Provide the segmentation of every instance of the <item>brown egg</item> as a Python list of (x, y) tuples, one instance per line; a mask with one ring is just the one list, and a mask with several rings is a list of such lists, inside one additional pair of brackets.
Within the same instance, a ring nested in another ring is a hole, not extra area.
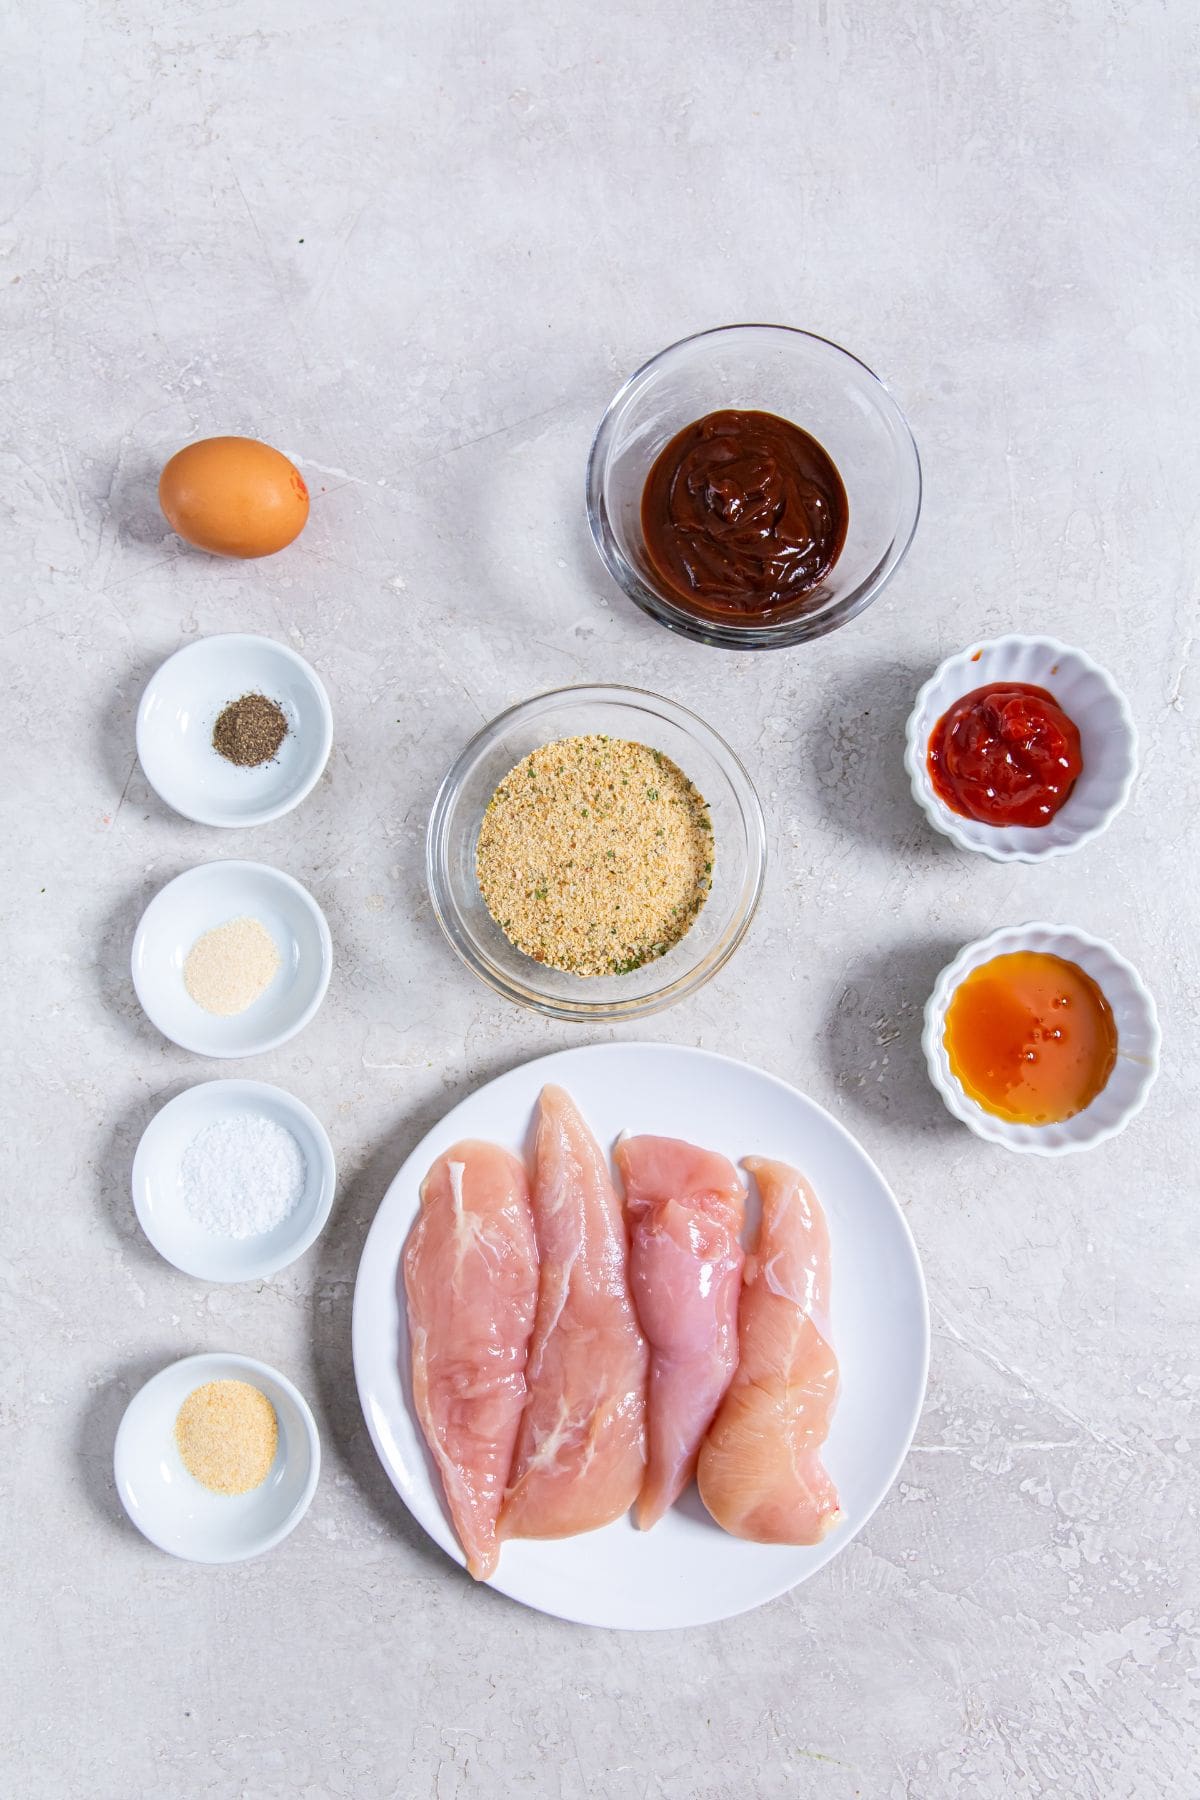
[(199, 440), (176, 453), (164, 467), (159, 484), (160, 507), (174, 531), (188, 542), (213, 554), (252, 559), (279, 551), (296, 538), (308, 519), (309, 498), (304, 479), (283, 454), (258, 440), (232, 435)]

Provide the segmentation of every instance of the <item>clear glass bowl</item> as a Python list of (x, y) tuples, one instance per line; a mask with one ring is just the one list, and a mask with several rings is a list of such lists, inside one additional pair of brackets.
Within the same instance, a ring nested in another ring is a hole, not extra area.
[[(828, 340), (790, 327), (744, 323), (703, 332), (667, 348), (638, 370), (615, 395), (596, 432), (587, 470), (587, 508), (593, 539), (608, 569), (628, 597), (659, 622), (695, 641), (731, 648), (756, 649), (786, 647), (821, 636), (864, 611), (895, 572), (911, 544), (921, 507), (920, 461), (908, 422), (885, 384), (854, 356)], [(647, 561), (640, 524), (642, 492), (655, 458), (678, 431), (711, 411), (730, 408), (767, 411), (791, 420), (818, 440), (839, 470), (850, 504), (846, 544), (828, 576), (786, 615), (766, 624), (703, 618), (672, 599)]]
[[(635, 687), (596, 685), (561, 689), (532, 698), (502, 713), (470, 741), (445, 778), (434, 801), (426, 842), (427, 879), (435, 914), (448, 941), (467, 967), (499, 994), (552, 1017), (581, 1021), (633, 1018), (655, 1012), (696, 991), (728, 961), (748, 929), (761, 893), (766, 861), (766, 833), (761, 804), (746, 769), (723, 739), (687, 708)], [(489, 913), (476, 881), (476, 845), (481, 818), (497, 785), (524, 756), (552, 740), (593, 733), (628, 739), (661, 751), (681, 768), (709, 803), (715, 849), (712, 888), (690, 931), (664, 956), (623, 975), (582, 977), (541, 965), (512, 945)]]

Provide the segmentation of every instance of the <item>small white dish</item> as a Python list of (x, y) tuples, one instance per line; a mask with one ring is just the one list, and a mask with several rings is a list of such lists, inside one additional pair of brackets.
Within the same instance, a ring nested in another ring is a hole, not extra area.
[[(175, 1556), (200, 1563), (231, 1563), (262, 1554), (291, 1533), (309, 1508), (320, 1474), (320, 1442), (312, 1411), (291, 1381), (265, 1363), (237, 1354), (212, 1353), (189, 1356), (165, 1368), (142, 1387), (127, 1406), (114, 1443), (114, 1472), (118, 1494), (131, 1520), (153, 1544)], [(239, 1496), (220, 1495), (205, 1488), (185, 1469), (175, 1441), (175, 1423), (181, 1405), (196, 1388), (220, 1379), (244, 1381), (258, 1388), (273, 1405), (278, 1423), (278, 1450), (267, 1479), (253, 1491)]]
[[(980, 1137), (1019, 1152), (1056, 1156), (1086, 1149), (1117, 1135), (1143, 1106), (1158, 1072), (1161, 1037), (1154, 1000), (1136, 970), (1108, 943), (1075, 928), (1040, 922), (1000, 929), (963, 948), (939, 976), (926, 1006), (922, 1043), (931, 1079), (950, 1112)], [(946, 1011), (953, 993), (965, 976), (994, 958), (1020, 951), (1044, 952), (1074, 963), (1098, 984), (1112, 1011), (1118, 1039), (1116, 1062), (1106, 1086), (1090, 1105), (1066, 1121), (1040, 1126), (1013, 1123), (989, 1112), (968, 1096), (952, 1072), (944, 1041)]]
[[(264, 1278), (281, 1270), (310, 1248), (329, 1219), (336, 1183), (335, 1159), (327, 1133), (310, 1109), (283, 1089), (255, 1081), (232, 1079), (198, 1084), (164, 1105), (146, 1128), (135, 1155), (132, 1173), (133, 1200), (139, 1223), (154, 1248), (180, 1271), (209, 1282), (233, 1282)], [(197, 1222), (186, 1206), (182, 1173), (183, 1158), (192, 1141), (211, 1124), (241, 1115), (267, 1119), (291, 1133), (305, 1158), (306, 1178), (303, 1192), (289, 1216), (267, 1233), (239, 1239), (213, 1233)]]
[[(1110, 675), (1083, 652), (1050, 638), (1013, 634), (960, 652), (946, 659), (920, 690), (906, 728), (905, 764), (915, 799), (933, 826), (963, 850), (978, 851), (996, 861), (1034, 862), (1076, 850), (1100, 835), (1126, 803), (1137, 772), (1137, 735), (1129, 705)], [(1019, 682), (1046, 688), (1074, 722), (1080, 733), (1083, 768), (1072, 792), (1052, 820), (1040, 827), (989, 825), (954, 812), (935, 791), (928, 771), (928, 742), (938, 722), (954, 703), (975, 689), (998, 682)]]
[[(292, 649), (269, 638), (250, 634), (228, 634), (196, 640), (170, 656), (150, 679), (139, 705), (136, 727), (137, 753), (145, 776), (162, 800), (183, 816), (201, 824), (230, 828), (264, 824), (285, 815), (311, 792), (326, 766), (332, 743), (332, 711), (324, 685), (309, 664)], [(228, 703), (255, 692), (275, 701), (287, 718), (289, 731), (273, 760), (247, 769), (227, 761), (212, 745), (214, 723)]]
[[(317, 1012), (327, 990), (332, 968), (332, 945), (327, 923), (317, 903), (299, 881), (268, 865), (239, 860), (201, 864), (168, 883), (147, 906), (134, 936), (131, 973), (138, 998), (148, 1017), (166, 1037), (190, 1052), (221, 1058), (243, 1057), (276, 1048), (299, 1032)], [(208, 1013), (191, 998), (184, 983), (184, 965), (194, 943), (209, 930), (245, 915), (258, 920), (272, 936), (280, 955), (280, 968), (264, 992), (242, 1013), (226, 1017)]]

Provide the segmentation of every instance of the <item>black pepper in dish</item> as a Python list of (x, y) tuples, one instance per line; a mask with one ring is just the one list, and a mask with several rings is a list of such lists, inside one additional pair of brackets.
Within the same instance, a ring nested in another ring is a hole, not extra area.
[(214, 725), (212, 743), (215, 750), (229, 762), (242, 767), (258, 767), (274, 758), (288, 733), (288, 722), (285, 714), (276, 702), (261, 694), (251, 693), (229, 703), (221, 712)]

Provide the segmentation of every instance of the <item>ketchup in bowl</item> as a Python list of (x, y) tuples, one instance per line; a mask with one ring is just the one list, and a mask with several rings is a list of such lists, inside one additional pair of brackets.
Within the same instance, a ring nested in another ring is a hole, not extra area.
[(956, 813), (991, 826), (1045, 826), (1068, 799), (1083, 766), (1078, 728), (1048, 691), (1037, 686), (1010, 681), (981, 686), (957, 700), (939, 721), (929, 739), (928, 768), (935, 793)]

